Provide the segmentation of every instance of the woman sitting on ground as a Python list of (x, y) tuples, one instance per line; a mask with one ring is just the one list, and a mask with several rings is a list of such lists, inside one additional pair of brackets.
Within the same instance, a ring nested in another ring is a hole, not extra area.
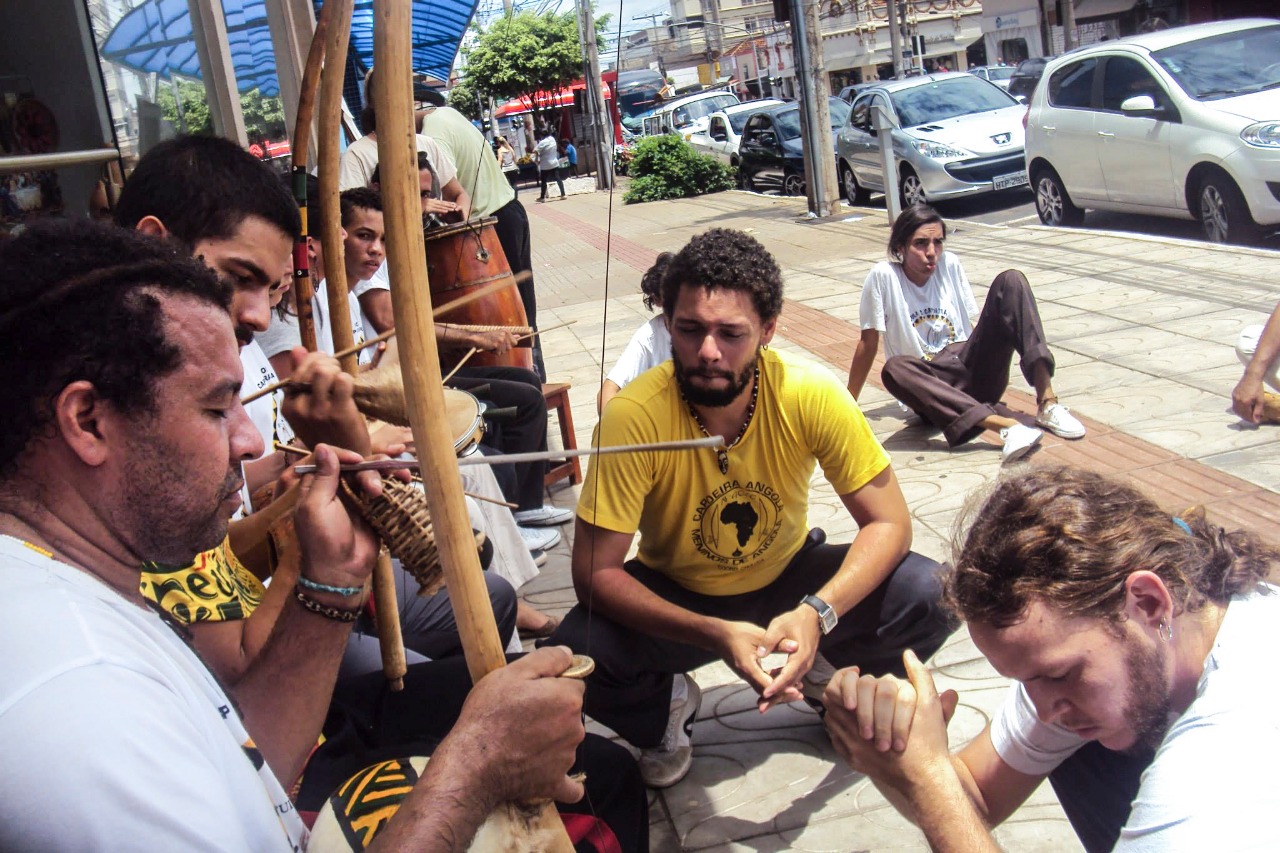
[(1016, 269), (1003, 272), (993, 280), (980, 316), (967, 278), (957, 256), (944, 250), (946, 226), (941, 216), (929, 206), (917, 205), (902, 211), (892, 228), (887, 249), (891, 260), (876, 263), (864, 283), (860, 306), (861, 335), (850, 368), (848, 388), (857, 399), (872, 368), (882, 333), (887, 359), (881, 375), (885, 389), (923, 419), (941, 430), (950, 448), (969, 441), (987, 429), (999, 434), (1003, 442), (1003, 462), (1021, 458), (1041, 440), (1042, 431), (997, 413), (996, 407), (1007, 388), (1012, 355), (1018, 352), (1022, 374), (1036, 390), (1038, 409), (1035, 424), (1064, 438), (1082, 438), (1086, 429), (1056, 397), (1051, 384), (1055, 361), (1046, 341), (1037, 306), (1026, 277)]

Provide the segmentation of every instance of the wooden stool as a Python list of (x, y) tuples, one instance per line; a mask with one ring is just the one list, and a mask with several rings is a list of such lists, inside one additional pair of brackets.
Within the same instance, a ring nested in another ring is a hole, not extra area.
[[(542, 384), (542, 391), (549, 412), (556, 410), (563, 448), (567, 450), (577, 449), (576, 439), (568, 394), (571, 383)], [(572, 457), (554, 465), (549, 462), (543, 484), (548, 488), (553, 484), (567, 477), (572, 485), (583, 481), (578, 457)]]

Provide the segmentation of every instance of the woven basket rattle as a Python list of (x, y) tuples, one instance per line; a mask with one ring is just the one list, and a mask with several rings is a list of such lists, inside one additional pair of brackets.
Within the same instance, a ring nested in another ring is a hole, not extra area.
[(343, 480), (343, 488), (348, 498), (384, 542), (393, 556), (399, 559), (404, 569), (411, 574), (420, 585), (419, 595), (428, 596), (439, 590), (445, 583), (435, 542), (431, 519), (422, 480), (416, 477), (407, 483), (393, 477), (384, 477), (382, 493), (373, 499), (358, 493)]

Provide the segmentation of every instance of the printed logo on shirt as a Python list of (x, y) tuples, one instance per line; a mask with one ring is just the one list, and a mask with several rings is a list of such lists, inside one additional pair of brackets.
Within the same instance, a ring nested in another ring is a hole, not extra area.
[(934, 356), (948, 345), (955, 342), (957, 335), (954, 323), (946, 314), (935, 307), (911, 312), (911, 322), (920, 340), (926, 359)]
[(724, 484), (702, 499), (693, 517), (694, 528), (692, 532), (693, 543), (702, 556), (724, 570), (737, 571), (749, 566), (759, 559), (775, 540), (780, 530), (782, 510), (780, 497), (772, 487), (755, 481), (742, 484), (735, 480)]

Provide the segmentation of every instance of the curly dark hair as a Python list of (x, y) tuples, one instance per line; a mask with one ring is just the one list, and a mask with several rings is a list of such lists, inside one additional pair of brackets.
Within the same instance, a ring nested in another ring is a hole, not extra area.
[(50, 428), (53, 399), (71, 382), (89, 380), (108, 404), (129, 415), (153, 412), (156, 381), (181, 367), (181, 351), (167, 339), (162, 304), (163, 296), (187, 295), (229, 311), (232, 288), (198, 261), (180, 252), (171, 244), (107, 224), (81, 220), (51, 220), (34, 225), (0, 247), (0, 408), (6, 415), (5, 429), (0, 433), (0, 475), (12, 476), (18, 459), (33, 439)]
[(940, 214), (932, 207), (922, 204), (917, 204), (903, 210), (895, 220), (891, 229), (888, 244), (888, 254), (891, 259), (900, 263), (903, 261), (904, 252), (913, 235), (920, 227), (931, 224), (941, 224), (944, 240), (946, 236), (946, 223)]
[(1040, 600), (1075, 617), (1090, 617), (1115, 622), (1122, 618), (1128, 575), (1141, 568), (1156, 573), (1172, 594), (1176, 613), (1200, 611), (1208, 602), (1225, 606), (1233, 596), (1253, 590), (1280, 560), (1280, 553), (1249, 532), (1225, 530), (1208, 522), (1202, 508), (1191, 508), (1176, 519), (1134, 488), (1093, 473), (1069, 467), (1045, 467), (999, 480), (983, 501), (973, 500), (966, 515), (973, 519), (966, 534), (956, 537), (954, 566), (945, 578), (945, 595), (953, 611), (964, 620), (1002, 628), (1018, 623), (1033, 600)]
[(383, 211), (382, 198), (378, 191), (368, 187), (357, 187), (343, 191), (340, 195), (341, 225), (345, 228), (350, 222), (356, 209)]
[(641, 282), (641, 290), (644, 307), (651, 312), (662, 304), (662, 285), (664, 277), (671, 262), (675, 256), (669, 252), (662, 252), (657, 257), (655, 261), (642, 277)]
[(156, 145), (142, 157), (123, 187), (114, 214), (116, 223), (132, 230), (146, 216), (156, 216), (174, 238), (183, 244), (189, 255), (202, 239), (229, 239), (249, 216), (258, 216), (296, 241), (301, 233), (301, 221), (297, 204), (271, 167), (227, 139), (207, 136), (181, 136)]
[(730, 229), (714, 228), (693, 238), (670, 261), (662, 280), (662, 302), (664, 313), (672, 314), (682, 286), (699, 286), (709, 291), (718, 288), (748, 292), (762, 321), (767, 322), (780, 316), (783, 303), (781, 273), (775, 260), (762, 244), (744, 232)]

